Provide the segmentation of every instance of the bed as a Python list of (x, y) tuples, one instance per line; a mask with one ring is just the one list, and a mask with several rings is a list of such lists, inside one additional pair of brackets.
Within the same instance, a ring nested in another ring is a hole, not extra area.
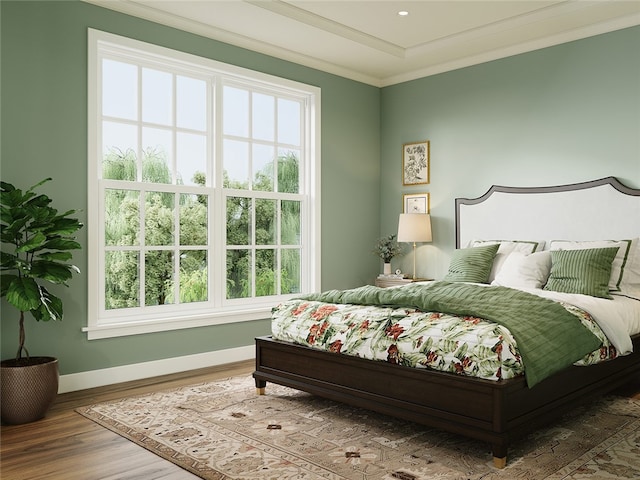
[[(588, 318), (590, 308), (603, 310), (597, 315), (604, 317), (608, 303), (631, 310), (632, 323), (614, 326), (599, 322), (601, 344), (594, 352), (534, 378), (526, 368), (513, 367), (513, 358), (520, 359), (520, 350), (536, 351), (523, 342), (515, 344), (515, 354), (506, 357), (510, 368), (495, 374), (476, 375), (445, 362), (442, 369), (431, 368), (428, 359), (417, 359), (418, 367), (406, 366), (408, 361), (389, 361), (404, 357), (391, 349), (387, 359), (372, 359), (346, 354), (336, 348), (316, 348), (314, 333), (298, 341), (278, 340), (270, 336), (256, 338), (256, 368), (253, 375), (259, 393), (264, 394), (267, 382), (277, 383), (324, 397), (483, 441), (490, 445), (495, 466), (502, 469), (506, 464), (509, 444), (512, 440), (553, 419), (580, 403), (587, 402), (614, 389), (640, 373), (640, 254), (640, 189), (628, 188), (613, 176), (598, 180), (568, 185), (534, 188), (492, 186), (483, 196), (473, 199), (456, 198), (456, 251), (453, 256), (487, 250), (493, 252), (489, 278), (494, 285), (489, 287), (457, 278), (453, 260), (445, 281), (430, 282), (429, 289), (472, 288), (482, 298), (490, 289), (505, 289), (519, 298), (555, 296), (556, 292), (538, 292), (540, 288), (529, 284), (513, 286), (513, 265), (539, 257), (554, 257), (553, 268), (560, 268), (560, 260), (594, 252), (608, 257), (609, 267), (603, 292), (578, 295), (568, 294), (571, 298), (584, 299), (581, 305), (560, 304), (565, 311), (579, 310)], [(321, 302), (320, 309), (351, 309), (345, 317), (370, 314), (369, 307), (335, 302), (338, 298), (353, 299), (344, 292), (324, 292), (315, 296), (305, 297), (303, 302)], [(413, 315), (425, 314), (428, 307), (404, 307), (400, 299), (397, 306), (388, 306), (389, 301), (408, 294), (404, 287), (385, 289), (364, 286), (357, 294), (383, 296), (384, 308), (401, 308)], [(283, 336), (275, 316), (280, 309), (300, 310), (300, 303), (286, 303), (274, 308), (273, 330)], [(559, 270), (543, 281), (563, 281)], [(603, 352), (599, 361), (592, 361), (598, 352)], [(399, 332), (387, 332), (391, 340)], [(529, 251), (513, 253), (521, 247)], [(507, 329), (519, 327), (512, 322)]]

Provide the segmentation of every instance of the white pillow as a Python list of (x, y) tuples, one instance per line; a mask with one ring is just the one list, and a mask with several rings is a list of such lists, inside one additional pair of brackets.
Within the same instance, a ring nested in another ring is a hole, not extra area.
[(494, 259), (492, 269), (490, 273), (488, 281), (492, 282), (502, 267), (508, 255), (513, 252), (519, 252), (525, 254), (529, 254), (542, 249), (543, 242), (531, 241), (515, 241), (493, 240), (473, 240), (470, 245), (472, 247), (476, 247), (496, 244), (500, 245)]
[(640, 300), (640, 237), (632, 239), (628, 257), (622, 273), (622, 280), (620, 283), (620, 292), (613, 292)]
[(632, 240), (613, 240), (591, 241), (569, 241), (553, 240), (550, 244), (550, 250), (565, 250), (588, 249), (598, 248), (619, 247), (618, 251), (612, 263), (611, 274), (609, 282), (609, 290), (612, 292), (621, 292), (623, 280), (629, 261), (630, 253), (631, 255)]
[(539, 252), (526, 255), (520, 252), (516, 251), (509, 254), (506, 258), (501, 268), (497, 273), (495, 278), (490, 284), (515, 288), (542, 288), (546, 283), (550, 273), (551, 267), (551, 255), (550, 251)]

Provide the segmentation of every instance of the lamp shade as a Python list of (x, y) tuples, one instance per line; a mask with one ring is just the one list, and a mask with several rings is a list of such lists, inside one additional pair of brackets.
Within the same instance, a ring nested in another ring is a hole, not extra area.
[(430, 214), (414, 213), (399, 215), (397, 242), (432, 242), (432, 236)]

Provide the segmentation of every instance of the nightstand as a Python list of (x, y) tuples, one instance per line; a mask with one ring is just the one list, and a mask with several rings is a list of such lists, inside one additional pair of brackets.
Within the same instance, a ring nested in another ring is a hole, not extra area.
[(404, 285), (416, 282), (423, 281), (429, 281), (433, 279), (419, 278), (414, 279), (410, 278), (403, 278), (395, 276), (378, 276), (375, 281), (375, 286), (385, 288)]

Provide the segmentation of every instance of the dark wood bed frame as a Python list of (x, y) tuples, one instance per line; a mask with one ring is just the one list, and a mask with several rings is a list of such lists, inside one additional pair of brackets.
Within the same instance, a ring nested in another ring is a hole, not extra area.
[[(542, 381), (529, 389), (523, 376), (498, 382), (424, 369), (417, 369), (322, 351), (266, 337), (256, 338), (256, 369), (253, 375), (259, 393), (264, 395), (267, 382), (273, 382), (341, 402), (487, 442), (492, 450), (494, 465), (502, 469), (506, 464), (508, 446), (512, 440), (543, 424), (550, 422), (580, 403), (588, 402), (626, 383), (634, 375), (640, 375), (640, 334), (633, 337), (634, 353), (610, 361), (587, 367), (572, 366)], [(640, 191), (622, 186), (627, 194), (640, 196)], [(620, 185), (615, 179), (607, 178), (605, 183)]]
[(550, 421), (581, 403), (586, 402), (614, 389), (640, 373), (640, 335), (634, 339), (634, 353), (611, 361), (587, 367), (572, 367), (549, 378), (529, 390), (523, 377), (498, 382), (461, 376), (449, 373), (411, 368), (321, 351), (265, 337), (256, 338), (256, 370), (253, 374), (259, 393), (263, 394), (267, 382), (272, 382), (359, 407), (484, 441), (491, 445), (495, 464), (499, 469), (505, 466), (509, 442), (536, 427)]

